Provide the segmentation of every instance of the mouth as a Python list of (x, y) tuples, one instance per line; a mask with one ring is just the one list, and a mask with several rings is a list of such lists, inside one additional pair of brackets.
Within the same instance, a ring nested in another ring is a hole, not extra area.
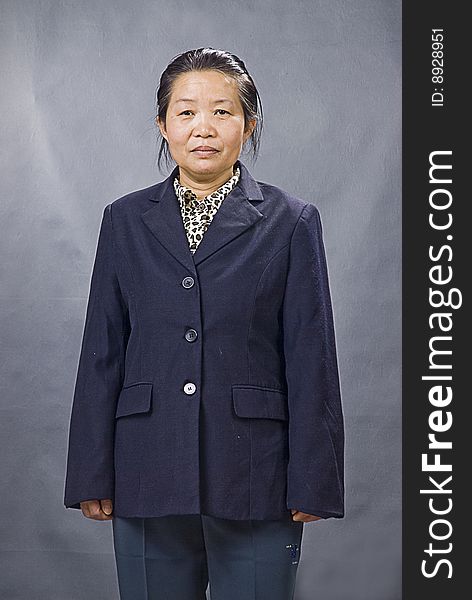
[(196, 148), (191, 152), (193, 153), (200, 156), (207, 156), (215, 154), (218, 152), (216, 149), (208, 146), (201, 146)]

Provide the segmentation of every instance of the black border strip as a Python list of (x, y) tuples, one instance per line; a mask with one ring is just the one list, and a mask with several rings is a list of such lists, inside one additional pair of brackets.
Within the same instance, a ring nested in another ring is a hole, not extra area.
[[(466, 489), (471, 451), (466, 442), (472, 436), (468, 431), (468, 405), (472, 402), (470, 392), (465, 385), (466, 361), (469, 355), (467, 334), (472, 329), (466, 321), (467, 301), (465, 290), (472, 254), (467, 243), (472, 234), (465, 212), (471, 198), (465, 187), (469, 152), (464, 148), (467, 129), (471, 129), (469, 115), (465, 113), (466, 88), (471, 78), (465, 55), (471, 35), (466, 29), (465, 6), (455, 2), (403, 2), (403, 352), (403, 596), (405, 600), (462, 598), (468, 595), (466, 583), (466, 561), (470, 552), (466, 544), (469, 522)], [(433, 433), (438, 447), (428, 448)], [(433, 470), (435, 462), (443, 469), (451, 470)]]

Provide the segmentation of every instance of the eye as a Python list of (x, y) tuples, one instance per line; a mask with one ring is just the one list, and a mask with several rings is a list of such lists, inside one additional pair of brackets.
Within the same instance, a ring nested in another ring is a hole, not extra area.
[(217, 109), (216, 113), (217, 112), (224, 112), (222, 113), (230, 114), (229, 112), (223, 109)]
[(188, 110), (182, 111), (179, 115), (179, 116), (184, 114), (187, 113), (193, 112), (191, 111), (187, 109)]

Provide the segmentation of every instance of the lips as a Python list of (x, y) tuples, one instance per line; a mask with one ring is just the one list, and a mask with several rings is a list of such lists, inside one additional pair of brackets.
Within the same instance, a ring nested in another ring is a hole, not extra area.
[(215, 153), (218, 151), (214, 148), (209, 146), (200, 146), (196, 148), (191, 151), (200, 154), (210, 154)]

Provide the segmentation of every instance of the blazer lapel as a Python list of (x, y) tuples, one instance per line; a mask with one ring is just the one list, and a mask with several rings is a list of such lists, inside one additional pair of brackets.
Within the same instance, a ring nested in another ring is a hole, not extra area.
[(238, 159), (237, 163), (241, 171), (238, 183), (225, 198), (214, 216), (197, 249), (193, 255), (189, 248), (185, 230), (182, 220), (179, 203), (173, 187), (173, 180), (180, 173), (177, 165), (168, 178), (153, 188), (153, 193), (148, 199), (156, 204), (141, 215), (143, 221), (157, 239), (167, 250), (171, 254), (188, 269), (194, 272), (197, 265), (263, 218), (264, 214), (252, 204), (263, 202), (264, 198), (258, 185), (242, 162)]

